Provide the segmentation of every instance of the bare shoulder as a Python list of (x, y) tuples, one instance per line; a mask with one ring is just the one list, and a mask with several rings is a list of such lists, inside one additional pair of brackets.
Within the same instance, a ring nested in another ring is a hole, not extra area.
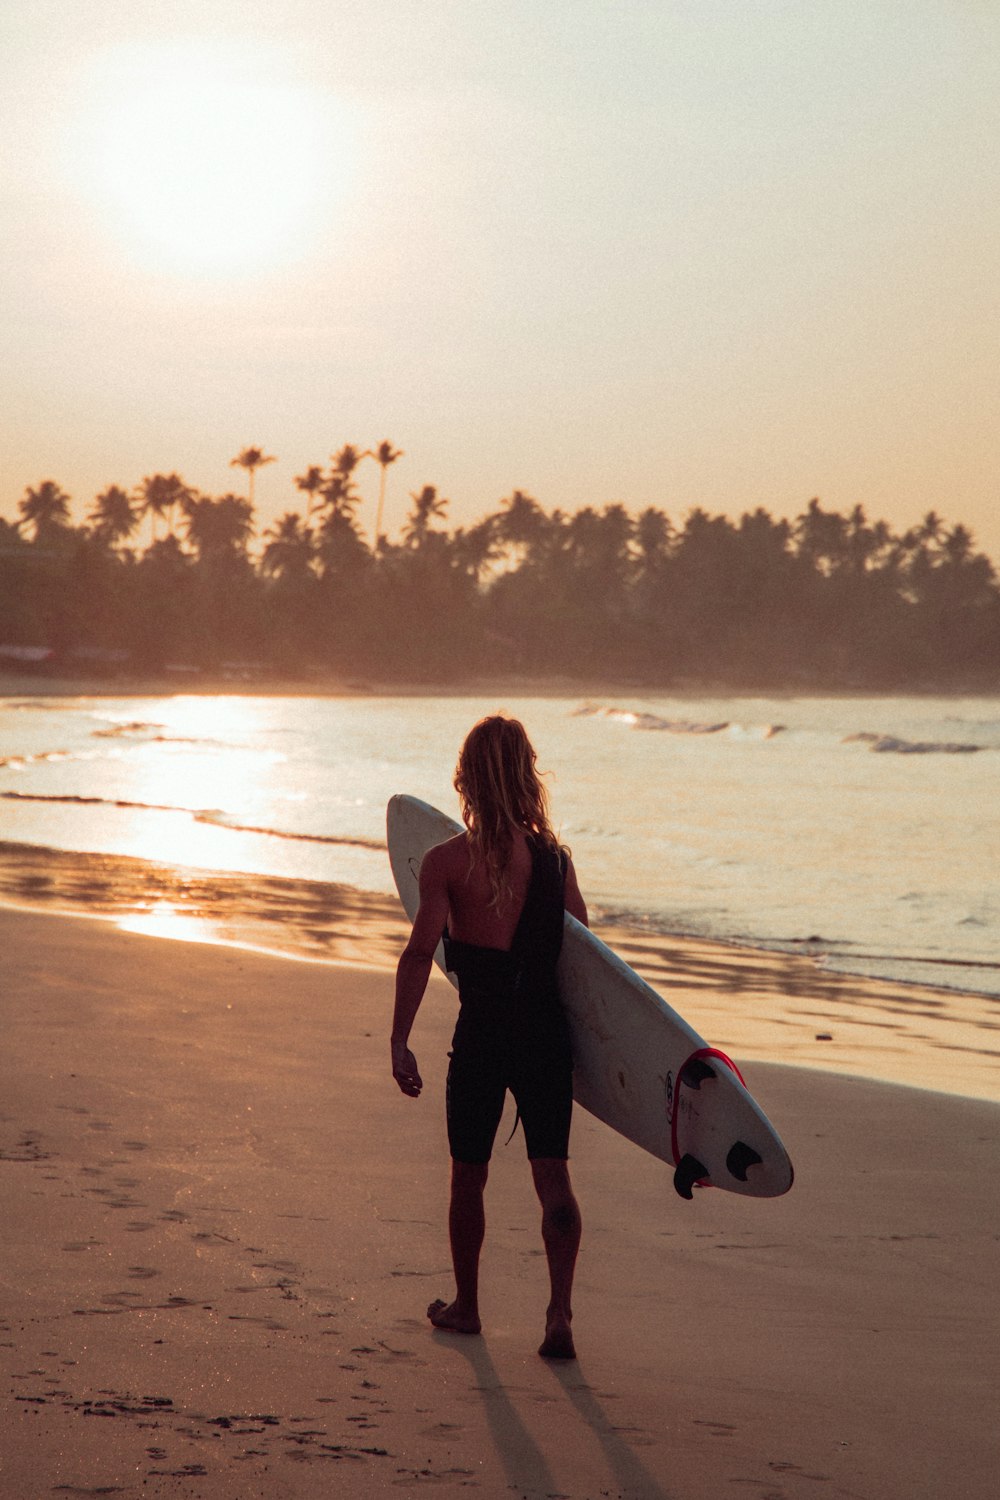
[(467, 866), (468, 852), (466, 834), (463, 832), (437, 845), (433, 846), (425, 853), (421, 865), (421, 879), (427, 878), (448, 880), (460, 869), (463, 873)]

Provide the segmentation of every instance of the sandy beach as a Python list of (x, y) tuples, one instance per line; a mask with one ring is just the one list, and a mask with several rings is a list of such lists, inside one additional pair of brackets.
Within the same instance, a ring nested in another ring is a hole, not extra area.
[[(7, 1500), (57, 1495), (187, 1496), (231, 1500), (475, 1491), (490, 1496), (711, 1500), (730, 1494), (784, 1500), (820, 1494), (862, 1500), (995, 1494), (995, 1394), (1000, 1373), (995, 1306), (1000, 1111), (994, 1103), (753, 1060), (750, 1046), (733, 1048), (794, 1156), (798, 1181), (787, 1198), (762, 1203), (708, 1191), (683, 1204), (660, 1163), (577, 1111), (572, 1166), (586, 1221), (576, 1297), (577, 1363), (555, 1368), (536, 1356), (548, 1286), (521, 1137), (495, 1155), (489, 1190), (482, 1340), (431, 1332), (424, 1307), (449, 1290), (443, 1078), (455, 1000), (443, 981), (433, 981), (413, 1039), (427, 1085), (419, 1103), (403, 1099), (387, 1075), (385, 1035), (392, 991), (389, 972), (153, 938), (82, 918), (2, 909), (4, 1050), (0, 1134), (4, 1398), (0, 1493)], [(717, 971), (709, 984), (678, 985), (668, 997), (716, 1041), (727, 1004)], [(733, 994), (728, 1009), (737, 1041), (754, 1031)], [(872, 1018), (885, 1005), (875, 986), (865, 999)]]

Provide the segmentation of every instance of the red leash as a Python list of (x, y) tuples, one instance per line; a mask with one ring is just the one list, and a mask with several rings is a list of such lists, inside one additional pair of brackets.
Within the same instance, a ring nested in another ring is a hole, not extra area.
[[(721, 1061), (735, 1074), (741, 1083), (745, 1085), (745, 1081), (737, 1065), (722, 1050), (709, 1046), (695, 1050), (686, 1060), (678, 1072), (669, 1116), (671, 1125), (671, 1148), (675, 1166), (680, 1165), (681, 1157), (678, 1141), (679, 1092), (684, 1072), (691, 1062), (711, 1058)], [(711, 1185), (706, 1182), (698, 1185)]]

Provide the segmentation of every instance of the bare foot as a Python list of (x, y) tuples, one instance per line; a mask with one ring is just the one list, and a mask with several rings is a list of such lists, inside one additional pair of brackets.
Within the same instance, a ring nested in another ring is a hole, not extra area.
[(478, 1335), (481, 1331), (481, 1324), (478, 1316), (469, 1317), (459, 1311), (457, 1303), (445, 1304), (443, 1300), (437, 1299), (428, 1306), (427, 1315), (433, 1325), (437, 1328), (448, 1331), (472, 1335)]
[(551, 1318), (547, 1321), (545, 1338), (538, 1351), (540, 1356), (548, 1359), (573, 1360), (577, 1358), (569, 1321), (561, 1318)]

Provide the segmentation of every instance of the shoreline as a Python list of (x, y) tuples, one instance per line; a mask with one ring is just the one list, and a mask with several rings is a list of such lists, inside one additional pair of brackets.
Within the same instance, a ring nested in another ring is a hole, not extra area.
[(1000, 682), (945, 686), (913, 685), (879, 688), (863, 685), (831, 688), (809, 683), (775, 686), (682, 681), (662, 686), (625, 678), (612, 681), (570, 677), (522, 678), (515, 675), (456, 681), (358, 681), (354, 679), (243, 677), (225, 674), (165, 675), (142, 674), (118, 679), (82, 676), (60, 677), (0, 670), (0, 699), (35, 698), (155, 698), (181, 696), (219, 696), (313, 698), (543, 698), (596, 700), (634, 696), (694, 702), (709, 699), (794, 701), (798, 699), (834, 700), (952, 698), (1000, 699)]
[[(870, 978), (821, 967), (815, 954), (784, 952), (691, 936), (673, 936), (618, 924), (593, 913), (593, 930), (713, 1045), (756, 1062), (778, 1063), (1000, 1103), (1000, 1006), (994, 996)], [(84, 915), (133, 933), (386, 974), (392, 972), (410, 930), (398, 898), (323, 882), (169, 866), (129, 856), (66, 852), (40, 846), (0, 842), (0, 909), (69, 917)]]
[(482, 1290), (483, 1338), (435, 1333), (422, 1310), (449, 1287), (444, 1081), (454, 996), (434, 977), (413, 1038), (427, 1087), (422, 1101), (404, 1100), (389, 1078), (385, 1040), (393, 988), (386, 972), (308, 964), (118, 932), (103, 923), (2, 911), (4, 1049), (0, 1062), (0, 1184), (7, 1210), (0, 1223), (0, 1416), (9, 1439), (0, 1458), (0, 1489), (8, 1495), (107, 1494), (200, 1500), (355, 1500), (396, 1490), (445, 1500), (459, 1487), (539, 1499), (711, 1500), (736, 1491), (796, 1500), (817, 1489), (862, 1500), (993, 1500), (997, 1348), (989, 1318), (1000, 1210), (987, 1185), (1000, 1167), (997, 1106), (789, 1067), (755, 1064), (750, 1085), (788, 1144), (797, 1170), (793, 1191), (774, 1201), (707, 1191), (682, 1204), (664, 1166), (579, 1110), (572, 1131), (573, 1175), (586, 1224), (574, 1299), (578, 1361), (558, 1368), (536, 1357), (547, 1292), (536, 1205), (519, 1140), (493, 1154)]

